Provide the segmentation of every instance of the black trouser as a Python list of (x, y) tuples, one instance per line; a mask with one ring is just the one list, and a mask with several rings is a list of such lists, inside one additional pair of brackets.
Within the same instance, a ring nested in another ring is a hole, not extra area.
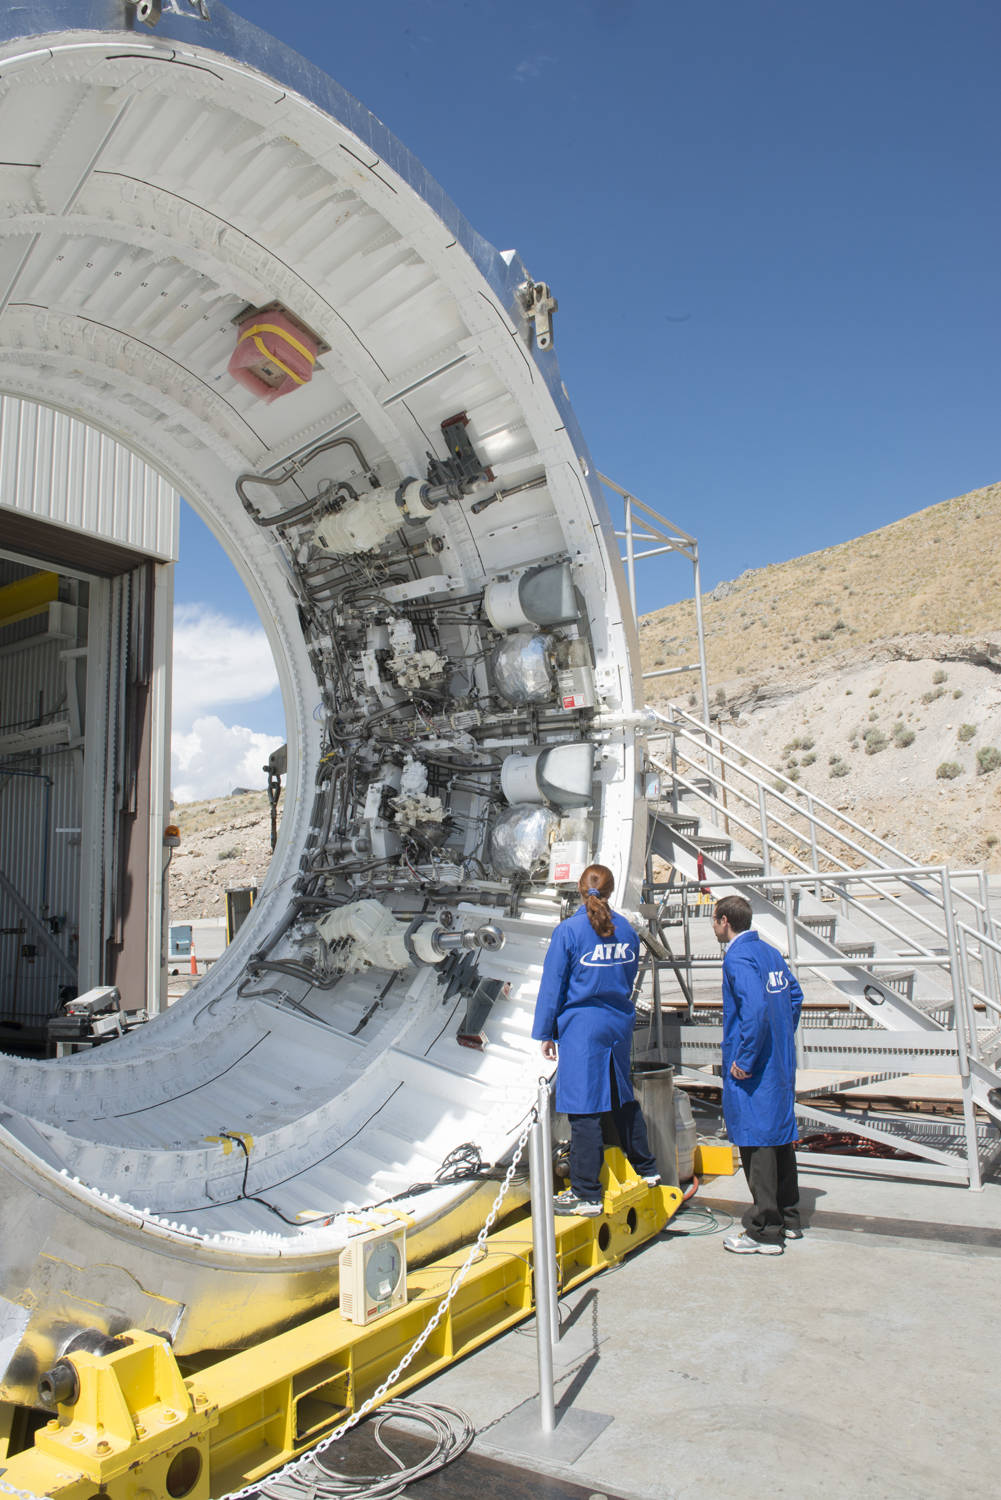
[(798, 1180), (794, 1144), (777, 1146), (739, 1147), (741, 1162), (753, 1199), (753, 1209), (744, 1217), (745, 1231), (750, 1237), (762, 1243), (782, 1243), (786, 1229), (798, 1229), (800, 1225)]
[[(600, 1172), (604, 1153), (604, 1139), (601, 1113), (567, 1115), (572, 1129), (569, 1154), (571, 1186), (579, 1198), (590, 1200), (601, 1200)], [(658, 1168), (649, 1146), (645, 1121), (639, 1105), (635, 1099), (623, 1104), (619, 1100), (614, 1070), (610, 1063), (611, 1095), (611, 1114), (622, 1150), (639, 1176), (657, 1175)]]

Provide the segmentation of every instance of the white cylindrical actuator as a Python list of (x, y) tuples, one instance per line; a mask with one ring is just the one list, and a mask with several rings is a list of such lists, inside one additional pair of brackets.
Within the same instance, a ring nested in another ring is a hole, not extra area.
[(592, 800), (594, 749), (589, 741), (547, 747), (526, 755), (516, 754), (506, 757), (501, 768), (501, 791), (509, 803), (548, 803), (562, 809), (589, 806)]
[(515, 577), (493, 580), (484, 590), (484, 607), (491, 624), (498, 630), (520, 629), (529, 626), (553, 626), (577, 621), (580, 613), (569, 563), (559, 563), (529, 570)]

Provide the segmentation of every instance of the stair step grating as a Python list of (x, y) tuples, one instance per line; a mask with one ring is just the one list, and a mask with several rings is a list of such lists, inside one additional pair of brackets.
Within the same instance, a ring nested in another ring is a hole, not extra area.
[(829, 915), (819, 914), (821, 915), (808, 915), (798, 918), (801, 924), (828, 941), (833, 942), (837, 924), (837, 917)]
[(694, 841), (704, 855), (724, 861), (728, 860), (732, 847), (731, 840), (695, 836)]

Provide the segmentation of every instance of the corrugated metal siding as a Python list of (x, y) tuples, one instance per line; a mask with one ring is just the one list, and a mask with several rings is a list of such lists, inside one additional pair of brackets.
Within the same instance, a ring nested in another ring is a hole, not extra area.
[(114, 541), (161, 560), (172, 561), (178, 556), (179, 496), (160, 475), (111, 438), (64, 414), (5, 395), (0, 398), (0, 545), (3, 532), (2, 507), (9, 507), (63, 526)]
[[(34, 751), (29, 755), (4, 754), (0, 759), (0, 868), (30, 908), (45, 922), (63, 953), (75, 964), (78, 923), (82, 750), (61, 747)], [(60, 987), (68, 978), (27, 923), (21, 934), (22, 917), (0, 890), (0, 1023), (42, 1024), (58, 1008)], [(0, 733), (38, 721), (49, 723), (67, 719), (66, 667), (59, 654), (74, 643), (56, 638), (23, 646), (0, 657)], [(34, 959), (21, 955), (24, 944), (38, 950)], [(51, 777), (51, 791), (39, 776)]]

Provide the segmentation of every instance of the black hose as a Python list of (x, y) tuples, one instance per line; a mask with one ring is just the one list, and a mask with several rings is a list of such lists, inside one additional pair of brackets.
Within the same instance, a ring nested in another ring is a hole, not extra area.
[[(347, 446), (351, 448), (358, 460), (359, 465), (374, 488), (379, 486), (378, 477), (365, 458), (358, 444), (351, 437), (339, 436), (320, 444), (308, 451), (291, 465), (279, 476), (272, 478), (248, 472), (238, 476), (235, 487), (243, 505), (255, 523), (263, 527), (271, 527), (283, 524), (290, 524), (311, 514), (319, 502), (327, 499), (326, 495), (320, 495), (269, 518), (264, 518), (245, 492), (245, 485), (252, 482), (273, 489), (279, 488), (310, 462), (324, 452), (339, 446)], [(351, 494), (355, 494), (351, 487), (344, 484)]]

